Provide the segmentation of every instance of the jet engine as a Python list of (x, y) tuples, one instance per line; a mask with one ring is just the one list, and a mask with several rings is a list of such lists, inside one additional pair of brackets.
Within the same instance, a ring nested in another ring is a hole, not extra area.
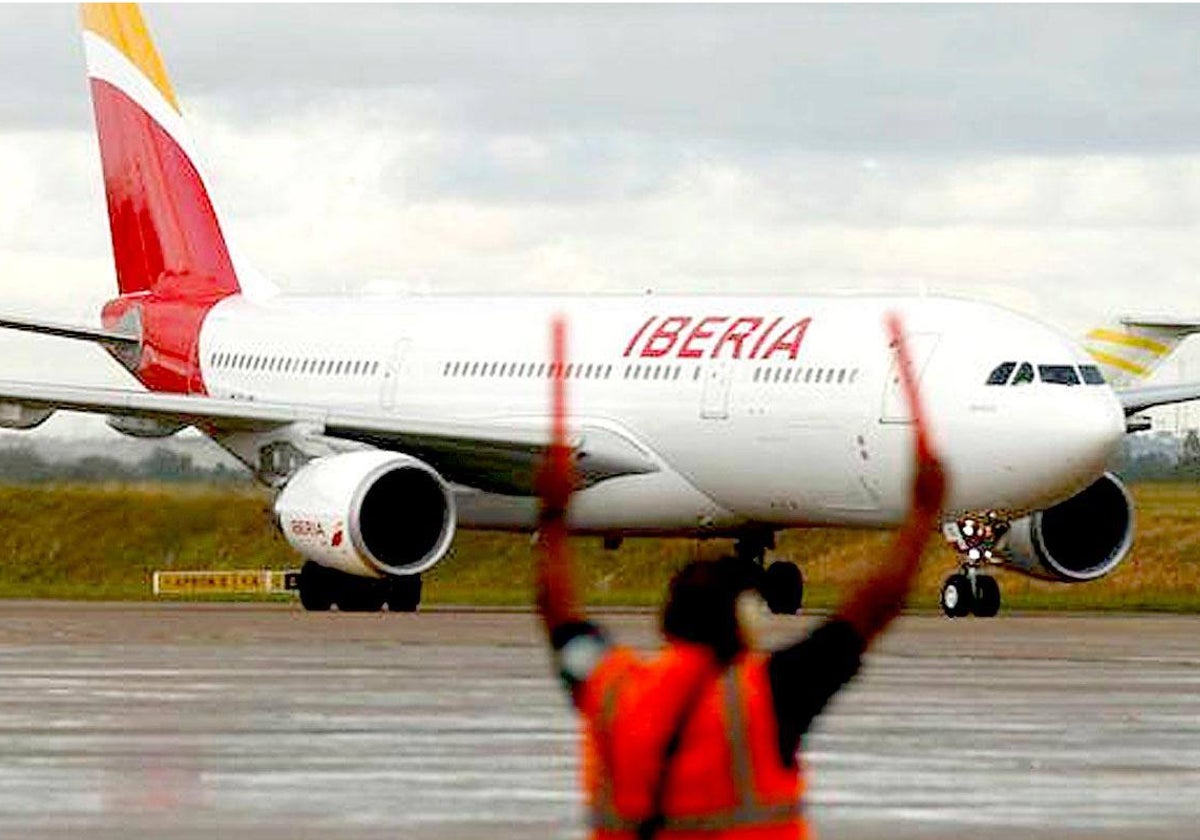
[(1064, 502), (1011, 523), (1011, 528), (1007, 536), (1007, 561), (1013, 567), (1029, 575), (1045, 579), (1068, 582), (1081, 582), (1097, 579), (1111, 572), (1127, 555), (1133, 540), (1134, 520), (1132, 499), (1123, 484), (1117, 477), (1107, 473), (1090, 486)]
[(403, 454), (373, 450), (321, 457), (305, 464), (288, 481), (275, 502), (276, 519), (287, 541), (305, 557), (323, 566), (363, 577), (379, 577), (419, 574), (433, 567), (447, 554), (455, 532), (456, 512), (452, 493), (443, 478), (428, 464)]

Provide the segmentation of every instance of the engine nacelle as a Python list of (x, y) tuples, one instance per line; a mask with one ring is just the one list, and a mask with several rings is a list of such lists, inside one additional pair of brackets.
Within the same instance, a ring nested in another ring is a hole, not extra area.
[(452, 494), (442, 477), (423, 461), (401, 454), (372, 450), (318, 458), (301, 467), (284, 486), (274, 506), (280, 528), (288, 542), (305, 557), (327, 567), (366, 577), (415, 574), (429, 570), (447, 554), (455, 532), (456, 512)]
[(1062, 503), (1013, 522), (1007, 538), (1007, 562), (1017, 570), (1033, 576), (1056, 581), (1079, 582), (1097, 579), (1111, 572), (1127, 555), (1132, 543), (1134, 531), (1133, 502), (1123, 483), (1115, 476), (1107, 473), (1088, 487)]

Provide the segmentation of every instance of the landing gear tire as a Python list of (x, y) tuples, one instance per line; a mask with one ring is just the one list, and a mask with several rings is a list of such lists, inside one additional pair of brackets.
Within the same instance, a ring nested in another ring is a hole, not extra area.
[(801, 572), (797, 565), (789, 561), (776, 561), (766, 568), (762, 576), (760, 591), (772, 613), (778, 615), (796, 615), (800, 610), (803, 597), (803, 580)]
[(965, 617), (971, 613), (974, 605), (975, 598), (970, 579), (964, 574), (954, 574), (947, 578), (941, 590), (940, 603), (945, 615), (951, 618)]
[(416, 612), (419, 606), (423, 587), (421, 575), (408, 575), (388, 579), (386, 601), (389, 608), (392, 612), (402, 612), (411, 613)]
[(384, 582), (378, 580), (347, 575), (340, 581), (341, 586), (336, 601), (339, 610), (346, 612), (378, 612), (382, 610), (387, 594)]
[(996, 616), (999, 611), (1001, 603), (1001, 597), (1000, 588), (997, 582), (993, 577), (986, 575), (977, 575), (975, 582), (976, 586), (973, 610), (975, 616), (987, 618)]
[(301, 570), (298, 586), (300, 602), (306, 611), (327, 611), (331, 609), (334, 599), (332, 574), (328, 570), (313, 561), (306, 561)]

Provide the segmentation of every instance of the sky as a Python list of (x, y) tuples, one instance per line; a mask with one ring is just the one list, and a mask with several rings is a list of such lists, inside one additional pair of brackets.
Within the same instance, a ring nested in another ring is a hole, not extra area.
[[(145, 11), (200, 150), (211, 189), (232, 239), (275, 284), (292, 293), (595, 291), (740, 292), (908, 291), (961, 295), (1014, 307), (1075, 334), (1124, 314), (1200, 316), (1200, 6), (859, 5), (467, 5), (273, 6), (150, 6)], [(2, 6), (0, 12), (0, 308), (10, 313), (94, 324), (116, 285), (75, 6)], [(129, 377), (95, 347), (0, 333), (0, 377), (129, 386)], [(1200, 376), (1200, 348), (1189, 343), (1163, 376)], [(54, 418), (45, 433), (92, 433), (100, 422)]]

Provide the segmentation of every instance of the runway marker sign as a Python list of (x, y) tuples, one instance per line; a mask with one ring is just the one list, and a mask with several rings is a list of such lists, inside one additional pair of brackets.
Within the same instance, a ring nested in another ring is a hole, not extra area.
[(260, 570), (232, 570), (154, 571), (152, 581), (154, 596), (173, 595), (236, 594), (269, 594), (290, 591), (296, 588), (288, 577), (295, 577), (295, 572), (264, 569)]

